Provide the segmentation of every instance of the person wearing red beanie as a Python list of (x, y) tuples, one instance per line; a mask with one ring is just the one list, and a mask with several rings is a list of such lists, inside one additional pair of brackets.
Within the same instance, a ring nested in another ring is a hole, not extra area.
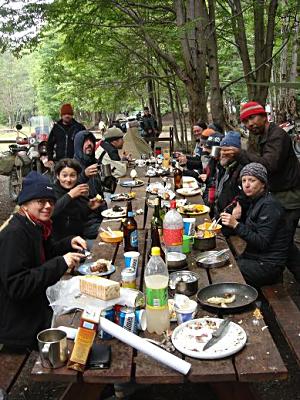
[(235, 155), (240, 164), (245, 165), (251, 162), (261, 163), (265, 166), (268, 172), (269, 180), (269, 190), (285, 209), (286, 214), (285, 219), (290, 240), (289, 255), (287, 263), (288, 269), (293, 273), (296, 280), (300, 283), (300, 251), (294, 243), (294, 236), (300, 216), (300, 164), (293, 149), (291, 138), (285, 131), (274, 123), (268, 121), (264, 107), (256, 102), (252, 101), (245, 104), (241, 107), (240, 117), (241, 121), (250, 133), (258, 137), (257, 149), (253, 150), (243, 150), (235, 148), (228, 148), (227, 152)]
[(55, 123), (49, 135), (47, 145), (48, 161), (47, 166), (50, 167), (54, 165), (54, 161), (58, 161), (63, 158), (73, 158), (74, 154), (74, 139), (76, 134), (81, 131), (85, 131), (87, 129), (83, 125), (76, 121), (73, 117), (74, 112), (71, 104), (67, 103), (62, 105), (60, 111), (61, 119)]

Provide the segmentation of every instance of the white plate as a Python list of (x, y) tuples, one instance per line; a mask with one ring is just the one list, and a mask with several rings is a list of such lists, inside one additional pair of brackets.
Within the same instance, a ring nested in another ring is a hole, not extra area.
[(116, 212), (111, 209), (108, 209), (101, 212), (101, 215), (106, 218), (116, 218), (125, 217), (126, 215), (126, 208), (124, 207), (121, 208), (124, 209), (120, 212)]
[(176, 190), (177, 193), (183, 196), (188, 196), (186, 197), (193, 196), (194, 196), (198, 194), (201, 194), (202, 192), (201, 188), (194, 189), (188, 188), (181, 188)]
[[(230, 322), (227, 334), (218, 342), (203, 352), (204, 345), (211, 339), (213, 331), (217, 329), (223, 320), (218, 318), (208, 318), (210, 317), (191, 320), (181, 324), (173, 331), (172, 338), (173, 344), (178, 351), (188, 356), (200, 359), (218, 359), (230, 356), (238, 352), (245, 346), (247, 339), (246, 333), (240, 325)], [(196, 337), (198, 337), (198, 341), (196, 341)]]
[(82, 264), (77, 268), (77, 272), (78, 272), (82, 275), (89, 275), (102, 276), (106, 276), (112, 274), (116, 270), (115, 266), (111, 265), (108, 267), (108, 271), (104, 272), (91, 272), (90, 267), (96, 262), (92, 261), (94, 262), (89, 262)]
[(196, 216), (208, 213), (210, 210), (211, 209), (207, 206), (205, 205), (201, 205), (203, 206), (203, 210), (199, 212), (197, 212), (189, 211), (189, 210), (185, 208), (189, 206), (183, 206), (184, 208), (183, 210), (178, 207), (177, 206), (177, 211), (181, 214), (185, 215)]

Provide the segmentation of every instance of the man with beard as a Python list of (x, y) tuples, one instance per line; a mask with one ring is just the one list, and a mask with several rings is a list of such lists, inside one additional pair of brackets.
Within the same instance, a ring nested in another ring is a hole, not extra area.
[[(80, 131), (85, 130), (85, 127), (73, 118), (73, 109), (71, 104), (64, 104), (61, 108), (60, 113), (62, 118), (56, 123), (55, 123), (49, 135), (47, 144), (48, 164), (47, 166), (50, 167), (54, 165), (54, 161), (58, 161), (63, 158), (73, 158), (74, 154), (74, 143), (75, 135)], [(55, 159), (54, 156), (54, 151), (55, 153)]]
[(264, 108), (258, 102), (248, 102), (242, 106), (240, 116), (242, 122), (252, 135), (258, 138), (256, 151), (244, 150), (236, 148), (229, 148), (225, 150), (226, 156), (234, 157), (243, 165), (253, 162), (261, 163), (265, 166), (268, 172), (269, 180), (269, 190), (285, 209), (286, 213), (286, 224), (290, 239), (290, 244), (288, 256), (287, 267), (294, 275), (296, 280), (300, 283), (300, 251), (294, 243), (294, 236), (300, 216), (300, 165), (293, 149), (291, 139), (285, 131), (274, 123), (268, 122), (267, 115)]
[(97, 161), (95, 157), (95, 152), (96, 138), (93, 133), (86, 130), (77, 133), (74, 142), (74, 159), (78, 161), (82, 167), (82, 171), (79, 177), (79, 183), (87, 183), (89, 187), (89, 192), (88, 196), (91, 200), (97, 196), (101, 196), (103, 200), (101, 206), (89, 213), (86, 221), (84, 224), (83, 234), (85, 238), (93, 238), (97, 236), (97, 229), (103, 218), (101, 214), (103, 210), (107, 209), (107, 205), (104, 199), (104, 192), (101, 180), (101, 177), (99, 173)]
[(215, 202), (215, 208), (214, 206), (215, 216), (218, 218), (221, 212), (225, 210), (230, 213), (236, 204), (236, 200), (242, 191), (239, 182), (239, 177), (242, 166), (234, 155), (235, 154), (227, 153), (228, 148), (240, 149), (241, 145), (241, 140), (239, 132), (229, 131), (220, 144), (221, 148), (221, 152), (219, 166), (216, 177)]

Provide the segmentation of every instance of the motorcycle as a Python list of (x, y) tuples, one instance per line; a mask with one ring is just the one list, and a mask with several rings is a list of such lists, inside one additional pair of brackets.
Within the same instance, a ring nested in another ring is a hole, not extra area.
[(289, 121), (282, 124), (279, 126), (283, 129), (288, 133), (291, 138), (294, 150), (298, 158), (300, 157), (300, 119), (298, 119), (294, 121)]
[[(9, 195), (12, 201), (16, 201), (21, 190), (23, 178), (31, 171), (36, 171), (42, 174), (50, 174), (53, 172), (44, 164), (48, 161), (47, 152), (47, 145), (45, 140), (39, 143), (36, 137), (32, 137), (28, 138), (26, 134), (22, 132), (22, 125), (18, 124), (16, 127), (17, 133), (16, 144), (9, 145), (9, 152), (14, 158), (14, 162), (9, 175)], [(19, 143), (25, 143), (22, 145)]]

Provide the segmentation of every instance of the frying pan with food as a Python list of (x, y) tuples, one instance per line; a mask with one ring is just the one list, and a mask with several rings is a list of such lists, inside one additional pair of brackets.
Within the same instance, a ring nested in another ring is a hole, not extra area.
[[(198, 291), (197, 296), (197, 300), (202, 306), (207, 307), (216, 311), (218, 310), (229, 311), (237, 311), (249, 305), (254, 302), (258, 298), (258, 294), (257, 290), (250, 285), (232, 282), (226, 282), (224, 283), (213, 284), (203, 288)], [(206, 300), (216, 298), (220, 303), (218, 304), (214, 303), (214, 305)], [(235, 299), (229, 303), (225, 302), (227, 301), (221, 302), (220, 298), (227, 299)]]

